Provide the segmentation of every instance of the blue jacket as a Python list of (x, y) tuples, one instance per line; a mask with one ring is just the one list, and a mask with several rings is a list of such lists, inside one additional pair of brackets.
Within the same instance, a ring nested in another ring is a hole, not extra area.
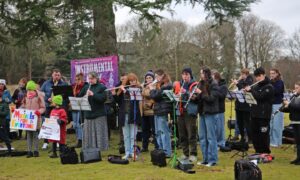
[(284, 84), (282, 80), (277, 80), (275, 81), (271, 81), (272, 86), (273, 84), (274, 89), (274, 93), (273, 104), (281, 104), (283, 100), (284, 95), (283, 95), (285, 87), (284, 88)]
[[(52, 92), (52, 87), (54, 86), (54, 82), (53, 82), (52, 78), (48, 80), (44, 82), (44, 83), (41, 88), (41, 91), (45, 93), (45, 103), (46, 107), (50, 107), (51, 103), (47, 100), (50, 98), (51, 98)], [(58, 86), (63, 86), (68, 85), (67, 83), (61, 80), (60, 79), (57, 85)]]
[[(10, 93), (9, 90), (4, 90), (2, 97), (3, 101), (4, 101), (8, 104), (10, 104), (12, 102), (12, 98)], [(7, 114), (6, 118), (8, 121), (10, 118), (10, 114), (8, 112), (8, 116)]]

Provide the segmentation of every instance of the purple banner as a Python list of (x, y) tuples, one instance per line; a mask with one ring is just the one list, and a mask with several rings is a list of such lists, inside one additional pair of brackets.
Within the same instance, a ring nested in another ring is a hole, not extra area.
[(76, 59), (71, 61), (71, 82), (74, 83), (76, 74), (81, 73), (85, 74), (84, 75), (85, 80), (87, 80), (87, 76), (89, 72), (97, 72), (98, 74), (99, 79), (105, 84), (107, 88), (111, 88), (116, 86), (115, 85), (119, 82), (118, 77), (118, 56), (111, 56), (107, 57), (103, 57), (87, 59)]

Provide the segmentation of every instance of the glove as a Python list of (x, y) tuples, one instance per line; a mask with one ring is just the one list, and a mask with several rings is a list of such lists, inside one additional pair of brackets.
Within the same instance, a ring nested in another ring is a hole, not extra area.
[(36, 109), (35, 113), (37, 116), (41, 116), (41, 113), (37, 110)]
[(59, 119), (57, 119), (57, 123), (60, 125), (64, 124), (63, 123), (63, 121)]

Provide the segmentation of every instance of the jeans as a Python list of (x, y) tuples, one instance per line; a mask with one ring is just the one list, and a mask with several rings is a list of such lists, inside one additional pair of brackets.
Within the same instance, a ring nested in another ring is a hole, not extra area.
[(160, 149), (164, 150), (165, 154), (170, 157), (171, 155), (171, 139), (170, 134), (171, 136), (170, 130), (168, 126), (168, 116), (166, 115), (164, 116), (155, 116), (155, 130), (156, 138), (159, 148)]
[[(284, 126), (284, 114), (282, 112), (278, 112), (276, 115), (271, 118), (270, 125), (270, 145), (277, 146), (283, 145), (282, 144), (282, 134)], [(273, 104), (272, 109), (272, 116), (281, 106), (281, 104)]]
[(143, 136), (142, 145), (143, 149), (148, 149), (149, 139), (151, 135), (153, 136), (153, 140), (155, 148), (156, 149), (158, 149), (158, 145), (155, 138), (155, 131), (154, 116), (143, 116), (142, 123), (142, 132)]
[(125, 151), (125, 155), (128, 156), (133, 154), (134, 152), (134, 145), (135, 137), (137, 133), (137, 126), (136, 128), (134, 124), (128, 124), (128, 119), (129, 117), (127, 113), (125, 116), (125, 122), (123, 127), (122, 127), (124, 139)]
[(203, 162), (212, 163), (217, 163), (218, 159), (218, 150), (217, 143), (216, 130), (216, 126), (218, 118), (218, 115), (216, 114), (212, 114), (208, 115), (202, 115), (200, 116), (199, 125), (200, 125), (199, 132), (200, 146), (202, 153), (203, 158)]
[(225, 122), (225, 117), (224, 113), (220, 113), (216, 115), (218, 116), (216, 127), (216, 131), (217, 141), (218, 146), (223, 147), (225, 147), (225, 141), (226, 143), (225, 136), (225, 128), (224, 130)]
[(81, 112), (79, 111), (72, 111), (73, 129), (74, 127), (76, 134), (77, 141), (78, 140), (82, 140), (82, 129), (80, 120), (81, 116)]

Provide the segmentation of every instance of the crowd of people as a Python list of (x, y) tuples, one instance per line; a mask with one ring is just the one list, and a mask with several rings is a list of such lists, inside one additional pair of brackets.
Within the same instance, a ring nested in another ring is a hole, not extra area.
[[(172, 82), (170, 76), (162, 69), (147, 71), (141, 83), (135, 73), (121, 74), (120, 81), (115, 88), (108, 89), (95, 72), (89, 72), (87, 81), (85, 83), (83, 74), (77, 74), (72, 88), (74, 97), (87, 97), (91, 107), (91, 111), (84, 111), (72, 110), (68, 101), (60, 95), (53, 95), (53, 86), (65, 86), (69, 84), (62, 79), (61, 71), (54, 69), (50, 79), (37, 82), (23, 78), (19, 81), (19, 86), (11, 96), (6, 87), (6, 80), (0, 79), (0, 137), (11, 153), (11, 141), (9, 124), (10, 120), (10, 111), (14, 112), (14, 108), (8, 109), (11, 103), (15, 104), (15, 108), (33, 110), (38, 117), (38, 126), (36, 131), (26, 131), (28, 157), (39, 157), (39, 142), (38, 135), (41, 125), (45, 118), (56, 119), (60, 127), (60, 141), (45, 140), (42, 149), (48, 149), (48, 143), (52, 143), (52, 149), (51, 158), (57, 158), (57, 146), (61, 152), (66, 146), (66, 125), (72, 118), (72, 125), (75, 131), (77, 141), (76, 148), (97, 148), (101, 151), (109, 150), (109, 146), (111, 119), (117, 120), (120, 134), (120, 146), (125, 148), (124, 159), (136, 158), (136, 137), (140, 126), (142, 130), (142, 146), (141, 153), (149, 152), (149, 144), (153, 143), (155, 149), (163, 150), (167, 158), (172, 157), (172, 139), (178, 138), (179, 147), (183, 150), (180, 159), (210, 167), (218, 164), (218, 149), (226, 148), (225, 125), (225, 103), (229, 88), (226, 81), (222, 77), (220, 72), (205, 67), (200, 69), (200, 74), (199, 78), (193, 76), (192, 68), (187, 67), (182, 70), (181, 80)], [(295, 83), (294, 93), (292, 99), (284, 99), (283, 95), (285, 90), (284, 83), (278, 69), (272, 68), (268, 77), (264, 69), (260, 67), (255, 70), (252, 76), (248, 69), (242, 69), (239, 78), (233, 79), (230, 86), (236, 86), (238, 91), (251, 93), (257, 103), (249, 105), (246, 101), (235, 100), (236, 123), (235, 136), (232, 140), (239, 140), (246, 143), (252, 143), (256, 153), (271, 153), (270, 147), (280, 147), (282, 143), (282, 133), (284, 125), (283, 112), (289, 112), (294, 129), (297, 149), (297, 158), (290, 163), (300, 165), (300, 102), (299, 98), (300, 92), (300, 82)], [(166, 94), (171, 91), (177, 98), (176, 102), (171, 101)], [(198, 159), (197, 143), (199, 141), (202, 157)], [(175, 125), (179, 132), (173, 136), (172, 131)], [(18, 133), (18, 139), (23, 138), (21, 129)]]

